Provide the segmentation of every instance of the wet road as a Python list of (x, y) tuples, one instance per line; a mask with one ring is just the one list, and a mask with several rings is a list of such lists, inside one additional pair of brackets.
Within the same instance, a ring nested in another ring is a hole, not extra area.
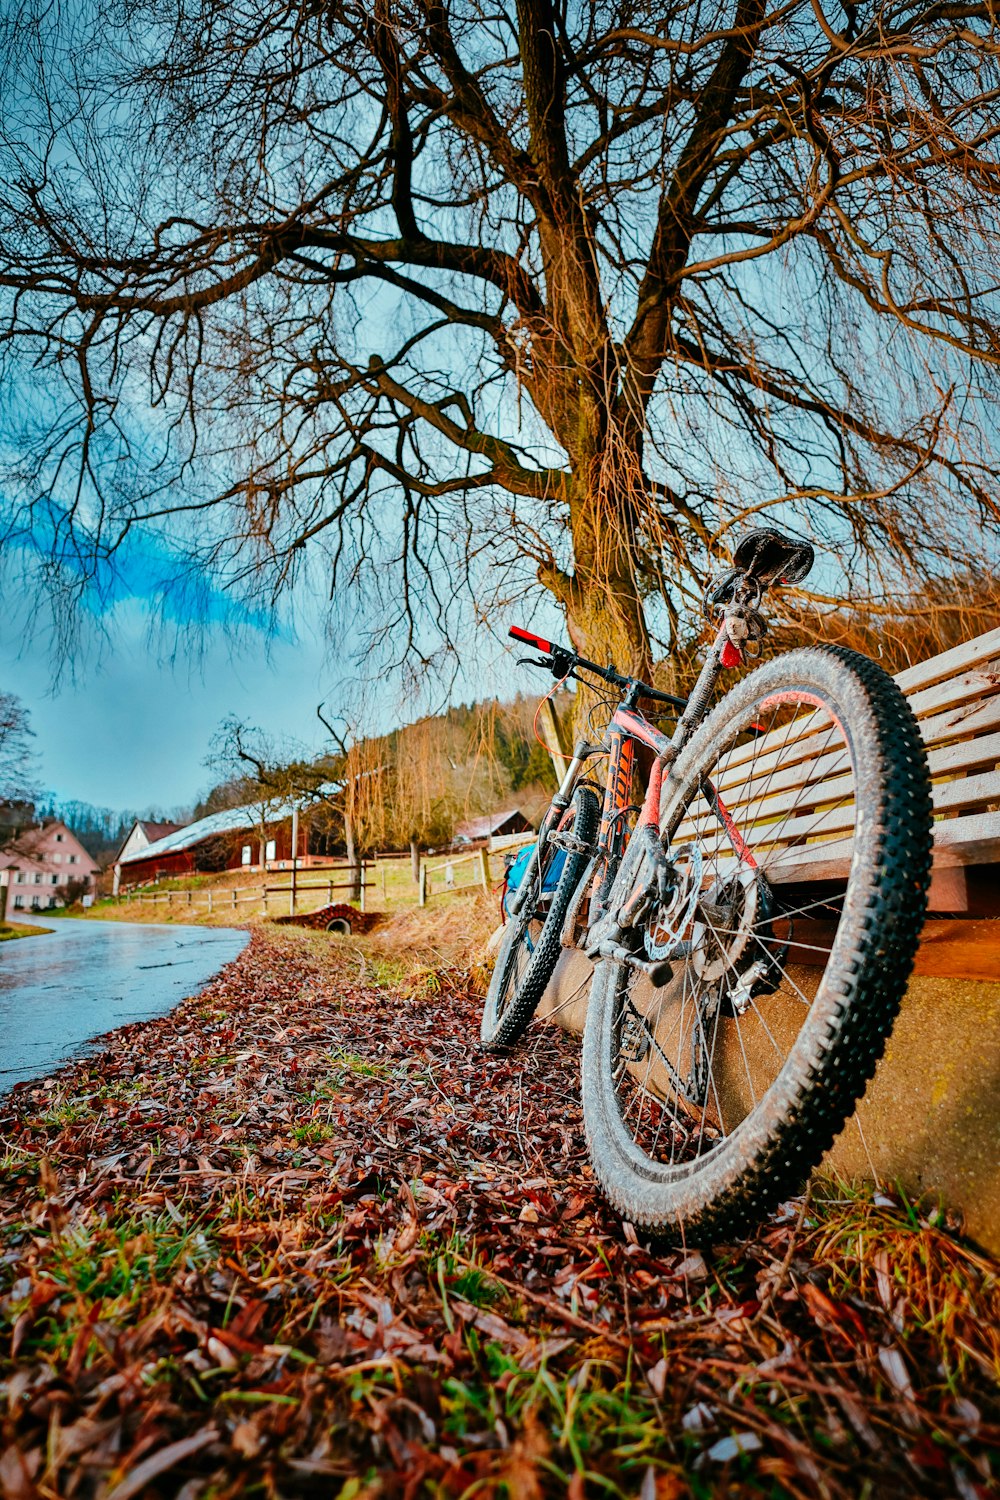
[[(85, 1044), (118, 1025), (166, 1014), (184, 998), (195, 993), (244, 947), (249, 935), (243, 931), (185, 926), (56, 919), (51, 921), (52, 933), (0, 944), (0, 1094), (20, 1081), (43, 1076), (85, 1049)], [(16, 920), (27, 923), (30, 915), (18, 911)]]

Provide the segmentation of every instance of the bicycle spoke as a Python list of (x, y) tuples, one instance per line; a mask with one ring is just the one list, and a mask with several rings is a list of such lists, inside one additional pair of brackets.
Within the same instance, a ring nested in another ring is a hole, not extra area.
[[(850, 838), (856, 814), (853, 760), (837, 719), (807, 697), (798, 702), (783, 697), (759, 715), (766, 752), (758, 758), (752, 742), (740, 741), (740, 724), (700, 779), (691, 775), (692, 798), (679, 817), (675, 870), (698, 869), (689, 852), (701, 848), (700, 878), (700, 891), (685, 929), (675, 929), (677, 941), (688, 945), (680, 967), (665, 987), (642, 995), (634, 984), (622, 991), (613, 1074), (620, 1120), (629, 1135), (650, 1160), (672, 1165), (700, 1157), (726, 1139), (761, 1099), (784, 1065), (793, 1039), (813, 1003), (789, 968), (804, 963), (820, 976), (829, 962), (833, 936), (843, 916), (843, 896), (798, 892), (786, 907), (766, 874), (774, 853), (827, 838)], [(812, 764), (830, 767), (838, 783), (831, 798), (813, 777)], [(677, 894), (673, 911), (683, 911), (684, 896)], [(809, 921), (825, 925), (821, 936)], [(712, 790), (724, 782), (724, 795)]]

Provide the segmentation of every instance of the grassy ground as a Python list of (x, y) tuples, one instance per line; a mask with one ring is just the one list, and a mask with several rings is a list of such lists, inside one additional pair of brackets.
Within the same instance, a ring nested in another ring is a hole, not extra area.
[(492, 902), (464, 899), (430, 917), (402, 916), (371, 939), (344, 943), (299, 930), (257, 929), (243, 956), (171, 1016), (113, 1033), (106, 1050), (0, 1102), (0, 1371), (5, 1399), (0, 1435), (0, 1488), (9, 1496), (337, 1496), (340, 1500), (623, 1496), (662, 1500), (685, 1496), (985, 1496), (997, 1493), (991, 1468), (1000, 1438), (1000, 1296), (995, 1265), (907, 1203), (839, 1189), (789, 1203), (747, 1243), (669, 1252), (644, 1243), (605, 1209), (585, 1162), (574, 1039), (544, 1026), (511, 1058), (486, 1058), (475, 1049), (479, 1006), (462, 957), (493, 922)]
[(52, 929), (34, 925), (25, 925), (13, 923), (0, 923), (0, 942), (21, 939), (51, 932)]

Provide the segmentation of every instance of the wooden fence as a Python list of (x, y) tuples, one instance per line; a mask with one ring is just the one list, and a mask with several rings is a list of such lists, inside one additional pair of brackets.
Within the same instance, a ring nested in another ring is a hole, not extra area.
[[(377, 853), (370, 859), (331, 868), (326, 879), (317, 879), (318, 869), (288, 871), (287, 883), (234, 887), (224, 886), (185, 890), (165, 890), (149, 887), (120, 892), (118, 902), (167, 906), (184, 910), (212, 912), (258, 905), (262, 913), (286, 911), (291, 915), (332, 903), (336, 893), (357, 893), (361, 910), (366, 911), (366, 892), (380, 886), (383, 898), (387, 901), (386, 868), (410, 860), (409, 852)], [(420, 858), (416, 895), (421, 908), (432, 898), (476, 888), (488, 889), (501, 872), (500, 855), (535, 839), (535, 833), (523, 833), (491, 840), (489, 846), (469, 852)], [(322, 893), (322, 897), (311, 904), (303, 903), (302, 897)]]
[[(433, 862), (422, 858), (420, 867), (419, 906), (425, 906), (429, 898), (476, 887), (490, 889), (494, 877), (499, 878), (501, 866), (496, 857), (502, 852), (506, 853), (516, 847), (534, 841), (537, 836), (534, 832), (503, 837), (502, 841), (491, 840), (489, 848), (485, 847), (464, 855), (449, 855), (440, 857)], [(470, 879), (456, 880), (456, 870), (468, 866)], [(495, 862), (491, 867), (491, 855)]]
[[(164, 904), (187, 911), (200, 909), (211, 913), (228, 909), (236, 911), (244, 904), (259, 904), (265, 916), (270, 910), (277, 911), (283, 903), (288, 913), (294, 916), (301, 906), (300, 899), (304, 893), (323, 892), (323, 897), (309, 910), (333, 903), (335, 892), (358, 891), (361, 911), (366, 909), (366, 892), (375, 883), (367, 878), (370, 868), (368, 860), (355, 864), (338, 866), (327, 880), (318, 882), (296, 878), (299, 872), (290, 871), (291, 878), (287, 884), (246, 887), (210, 887), (197, 890), (180, 890), (162, 891), (143, 889), (121, 893), (117, 899), (126, 903)], [(340, 882), (335, 880), (334, 875), (342, 875), (356, 871), (355, 878)], [(314, 876), (315, 871), (303, 872)]]

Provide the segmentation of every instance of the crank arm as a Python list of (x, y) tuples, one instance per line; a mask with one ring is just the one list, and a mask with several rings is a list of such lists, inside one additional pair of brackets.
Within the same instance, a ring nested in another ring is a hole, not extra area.
[(670, 962), (666, 959), (650, 960), (639, 956), (613, 940), (606, 940), (599, 945), (596, 956), (610, 959), (624, 964), (647, 977), (655, 988), (660, 988), (672, 979), (673, 971)]

